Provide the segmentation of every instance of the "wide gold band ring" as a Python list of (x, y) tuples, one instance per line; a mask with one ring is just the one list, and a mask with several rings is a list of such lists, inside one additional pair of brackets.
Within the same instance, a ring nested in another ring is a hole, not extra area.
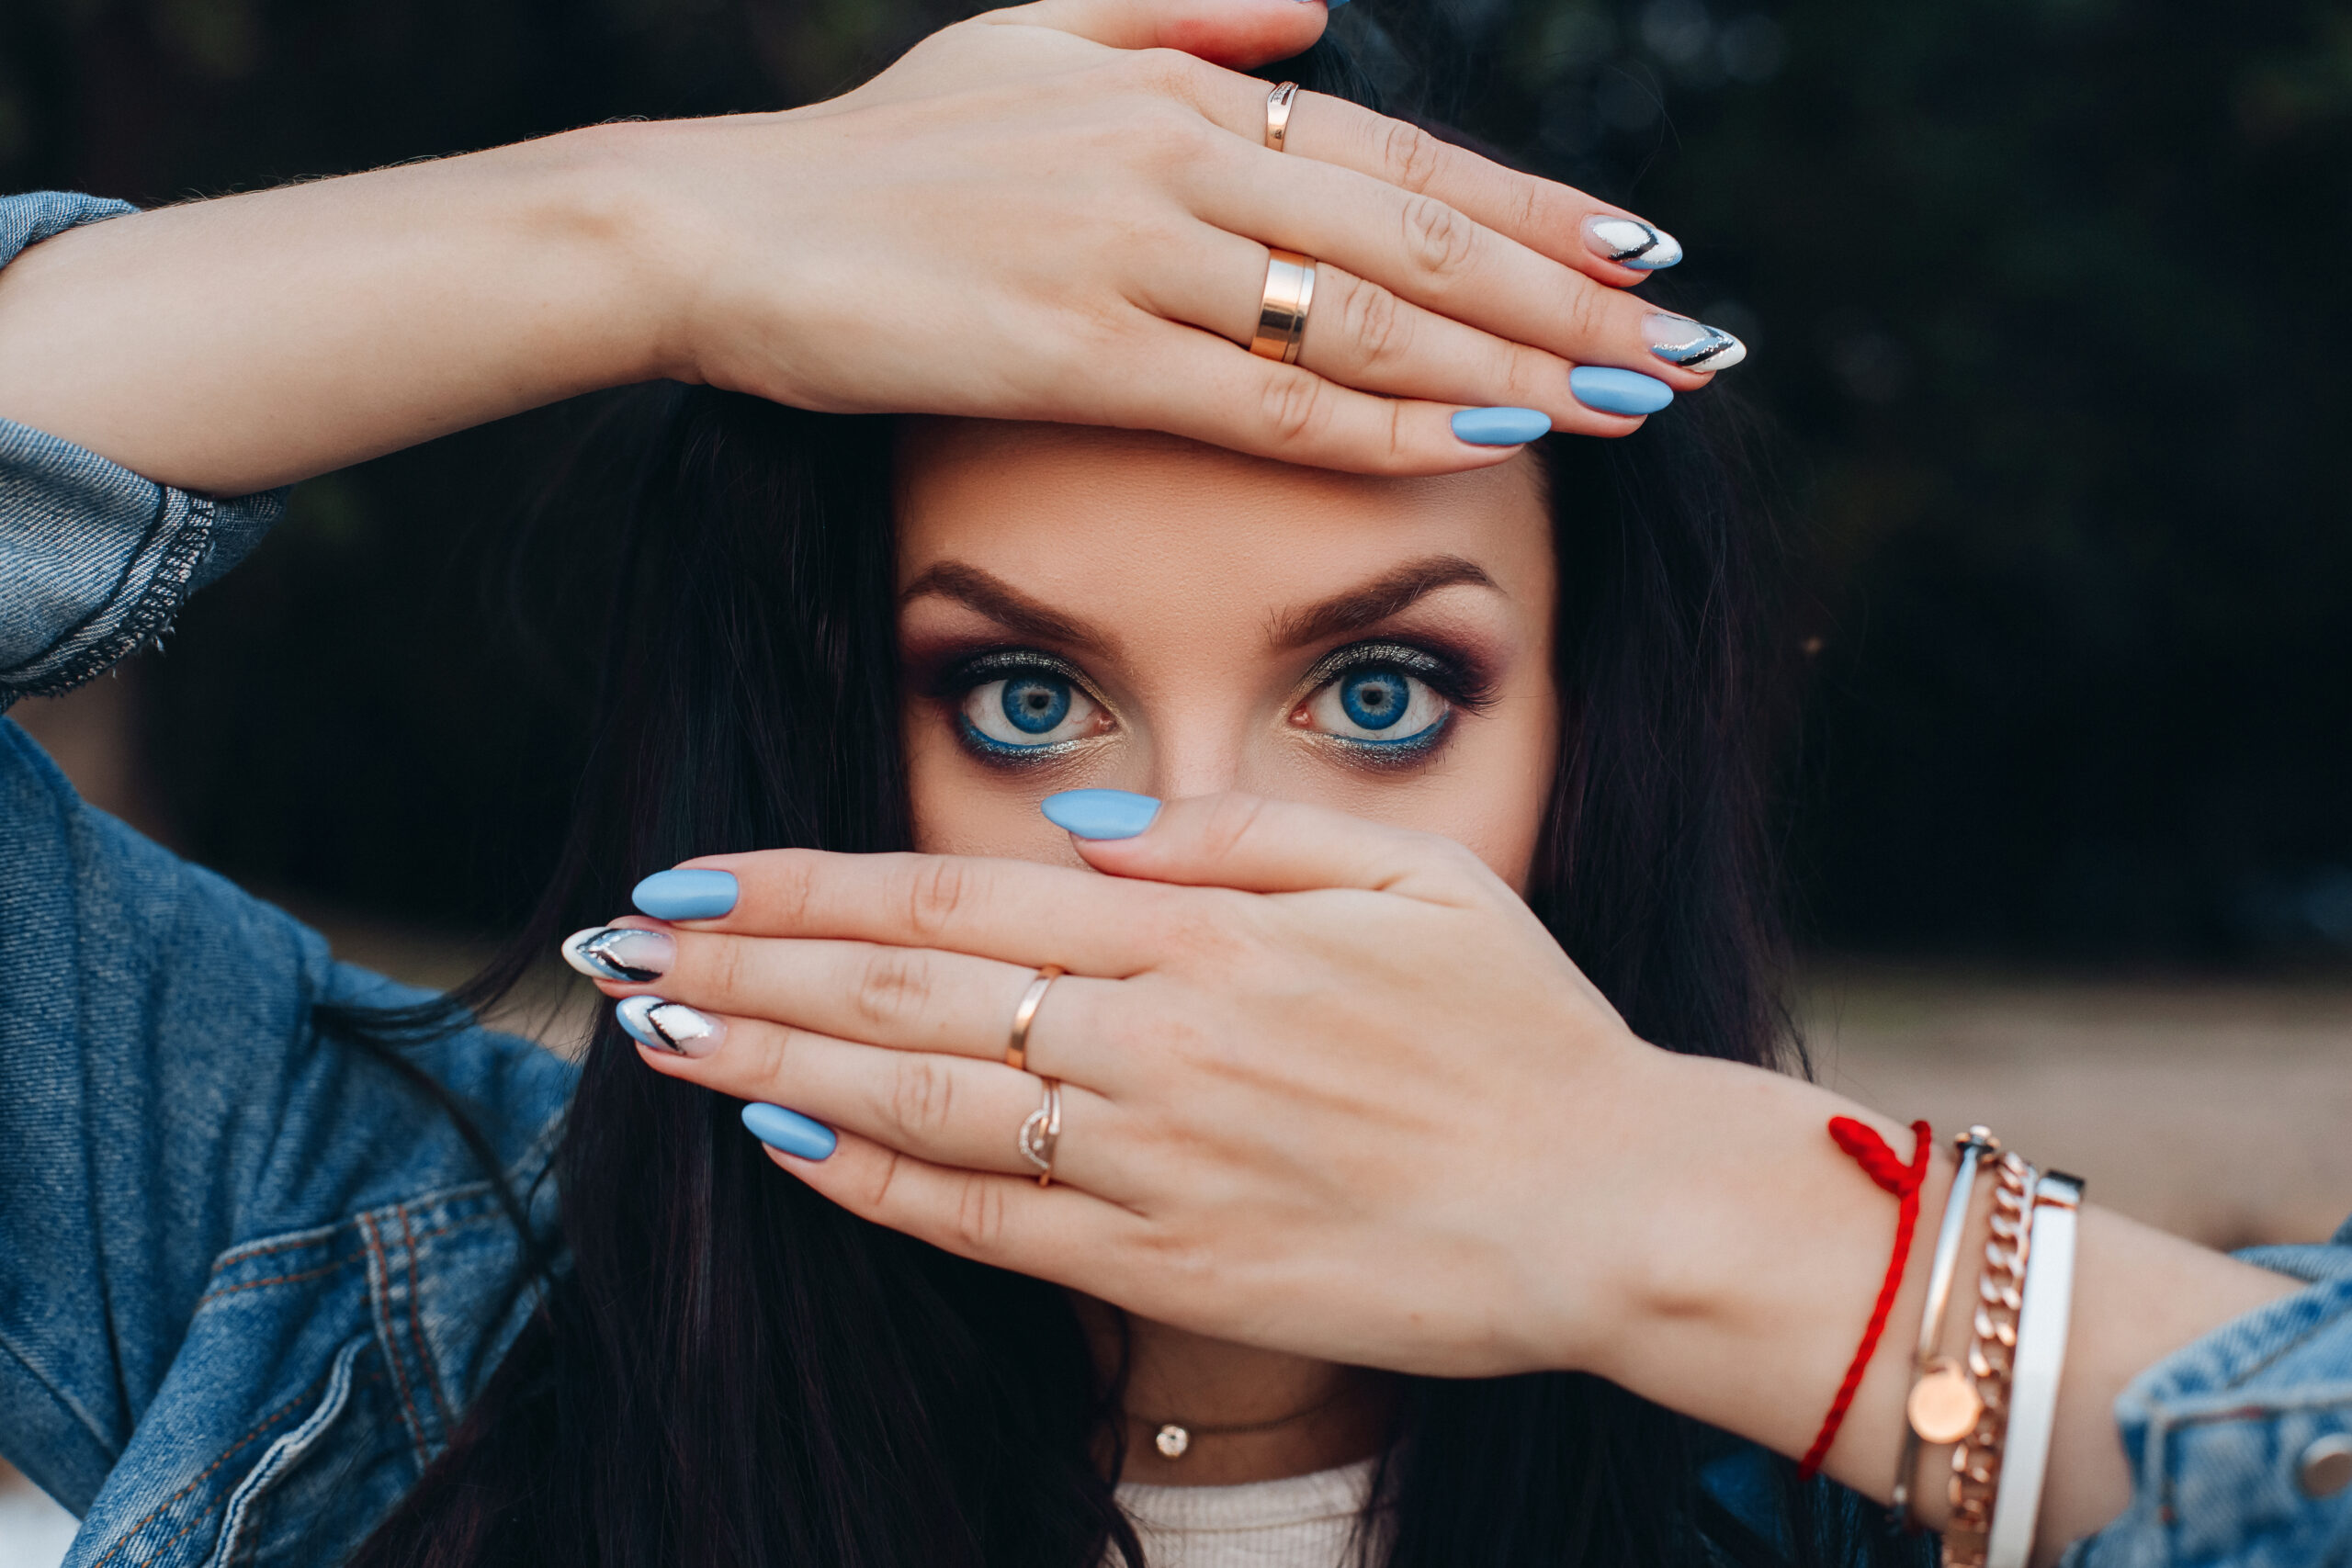
[(1039, 969), (1021, 998), (1014, 1014), (1004, 1060), (1007, 1066), (1017, 1070), (1025, 1070), (1027, 1037), (1046, 992), (1053, 981), (1066, 973), (1060, 966), (1049, 964)]
[(1277, 249), (1271, 250), (1258, 324), (1250, 346), (1251, 353), (1294, 365), (1298, 358), (1313, 295), (1316, 264), (1312, 259), (1298, 254)]
[(1288, 123), (1299, 86), (1295, 82), (1283, 82), (1270, 91), (1266, 101), (1264, 143), (1266, 147), (1278, 152), (1283, 151)]

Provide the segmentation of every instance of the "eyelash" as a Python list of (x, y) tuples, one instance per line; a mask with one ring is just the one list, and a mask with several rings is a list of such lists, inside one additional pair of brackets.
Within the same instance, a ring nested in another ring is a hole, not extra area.
[[(1476, 661), (1457, 654), (1450, 656), (1411, 644), (1382, 640), (1348, 645), (1324, 655), (1302, 680), (1303, 694), (1290, 706), (1294, 714), (1347, 675), (1368, 670), (1395, 670), (1421, 682), (1447, 704), (1447, 713), (1413, 737), (1399, 740), (1377, 740), (1317, 732), (1315, 739), (1344, 750), (1351, 761), (1371, 767), (1405, 768), (1423, 761), (1450, 736), (1458, 712), (1480, 713), (1492, 705), (1491, 682)], [(934, 698), (958, 704), (989, 682), (1042, 673), (1067, 683), (1107, 713), (1110, 705), (1075, 666), (1055, 656), (1031, 649), (1001, 648), (983, 651), (953, 663), (930, 683)], [(961, 710), (951, 710), (959, 739), (967, 751), (988, 763), (1014, 766), (1035, 765), (1067, 756), (1095, 738), (1084, 737), (1035, 746), (1010, 744), (980, 733)]]

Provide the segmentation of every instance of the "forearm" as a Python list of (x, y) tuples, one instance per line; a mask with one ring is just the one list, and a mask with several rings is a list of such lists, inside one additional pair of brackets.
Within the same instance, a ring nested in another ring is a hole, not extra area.
[[(1831, 1115), (1854, 1115), (1877, 1126), (1901, 1156), (1912, 1152), (1908, 1129), (1818, 1088), (1749, 1068), (1687, 1058), (1659, 1062), (1672, 1090), (1650, 1100), (1676, 1109), (1675, 1159), (1640, 1208), (1648, 1228), (1628, 1313), (1609, 1336), (1594, 1368), (1641, 1394), (1794, 1457), (1809, 1446), (1860, 1337), (1894, 1238), (1895, 1203), (1832, 1144), (1825, 1129)], [(2110, 1520), (2129, 1501), (2131, 1481), (2111, 1411), (2116, 1393), (2140, 1371), (2213, 1328), (2300, 1286), (2292, 1281), (2092, 1208), (2083, 1213), (2072, 1325), (2038, 1540), (2041, 1560)], [(1903, 1434), (1911, 1344), (1921, 1317), (1936, 1230), (1954, 1165), (1944, 1128), (1904, 1281), (1883, 1339), (1825, 1467), (1831, 1476), (1878, 1500), (1889, 1496)], [(1964, 1346), (1991, 1189), (1979, 1181), (1943, 1344)], [(1943, 1522), (1950, 1449), (1928, 1448), (1920, 1458), (1919, 1516), (1932, 1527)]]
[(253, 492), (585, 390), (668, 372), (666, 292), (652, 273), (650, 215), (619, 133), (600, 130), (425, 164), (171, 208), (85, 226), (34, 246), (0, 272), (0, 415), (85, 446), (162, 483), (221, 496)]

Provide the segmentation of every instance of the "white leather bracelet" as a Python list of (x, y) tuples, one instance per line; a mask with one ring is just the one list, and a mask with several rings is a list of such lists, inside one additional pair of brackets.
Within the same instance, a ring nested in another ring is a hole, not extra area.
[(2028, 1568), (2051, 1448), (2055, 1406), (2068, 1338), (2078, 1213), (2085, 1183), (2078, 1178), (2051, 1170), (2039, 1176), (2032, 1200), (2031, 1245), (2018, 1319), (1998, 1491), (1986, 1540), (1985, 1568)]

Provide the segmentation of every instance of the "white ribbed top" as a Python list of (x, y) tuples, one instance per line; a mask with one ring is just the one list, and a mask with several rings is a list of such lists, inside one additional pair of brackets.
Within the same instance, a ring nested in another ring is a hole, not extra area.
[(1174, 1486), (1120, 1483), (1116, 1499), (1136, 1525), (1151, 1568), (1346, 1568), (1351, 1531), (1365, 1502), (1376, 1461), (1369, 1459), (1338, 1469), (1274, 1481), (1222, 1486)]

